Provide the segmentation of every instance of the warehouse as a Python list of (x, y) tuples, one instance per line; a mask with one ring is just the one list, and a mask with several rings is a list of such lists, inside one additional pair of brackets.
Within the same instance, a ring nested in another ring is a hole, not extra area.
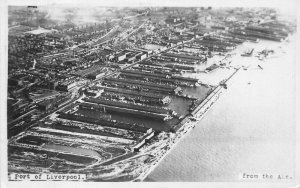
[(129, 63), (133, 63), (136, 59), (136, 57), (134, 56), (130, 56), (126, 58), (125, 57), (124, 62)]
[(111, 78), (106, 78), (103, 82), (104, 85), (108, 85), (128, 87), (134, 89), (144, 90), (148, 90), (156, 92), (172, 94), (177, 94), (181, 92), (182, 90), (180, 87), (164, 85), (157, 84), (144, 82), (138, 81), (121, 79)]
[(142, 147), (147, 143), (155, 136), (155, 132), (154, 131), (146, 135), (138, 142), (132, 147), (132, 151), (137, 152), (139, 152)]
[(80, 108), (85, 109), (91, 109), (110, 113), (114, 113), (131, 115), (144, 118), (152, 119), (160, 121), (164, 121), (170, 118), (170, 116), (166, 114), (159, 114), (150, 112), (135, 110), (126, 108), (122, 108), (114, 106), (99, 105), (86, 103), (82, 103), (81, 105), (80, 103)]
[(103, 95), (111, 94), (112, 95), (119, 95), (125, 97), (137, 99), (142, 100), (149, 101), (157, 103), (165, 104), (169, 104), (171, 101), (170, 97), (167, 95), (163, 95), (154, 93), (144, 92), (140, 92), (129, 90), (121, 89), (109, 88), (105, 88)]
[(131, 84), (136, 85), (143, 86), (147, 86), (151, 87), (160, 88), (172, 91), (173, 91), (178, 87), (173, 86), (163, 85), (151, 83), (138, 81), (130, 80), (121, 79), (113, 78), (106, 78), (105, 81), (118, 82)]
[(137, 54), (136, 59), (141, 60), (145, 60), (143, 59), (147, 58), (147, 54), (145, 53), (143, 53), (138, 55)]
[(176, 79), (176, 80), (189, 83), (194, 84), (198, 83), (198, 79), (194, 78), (185, 77), (179, 76), (172, 76), (172, 79)]
[(203, 58), (201, 57), (192, 56), (180, 54), (166, 53), (161, 54), (164, 56), (178, 58), (184, 59), (197, 60), (195, 61), (203, 60)]
[(177, 85), (174, 80), (161, 77), (159, 77), (148, 75), (137, 74), (127, 73), (121, 73), (120, 76), (120, 78), (130, 78), (136, 80), (142, 80), (153, 81), (151, 82), (155, 81), (159, 83), (164, 83), (173, 85)]
[(155, 107), (146, 105), (140, 105), (131, 103), (127, 103), (115, 101), (107, 100), (100, 98), (84, 98), (83, 101), (91, 103), (99, 104), (109, 106), (115, 106), (115, 107), (131, 109), (142, 111), (155, 113), (160, 114), (173, 114), (174, 112), (174, 111), (170, 109), (160, 108)]
[(89, 79), (93, 79), (94, 80), (99, 78), (105, 75), (105, 70), (104, 72), (102, 68), (101, 70), (97, 70), (87, 75), (88, 80)]
[(73, 81), (75, 82), (68, 81), (70, 82), (66, 82), (58, 84), (59, 85), (55, 88), (59, 91), (63, 91), (67, 92), (69, 91), (77, 85), (77, 82)]
[[(198, 81), (198, 79), (185, 77), (177, 76), (173, 76), (169, 74), (164, 75), (162, 74), (158, 74), (145, 72), (139, 71), (124, 70), (122, 71), (121, 72), (120, 77), (128, 77), (140, 79), (144, 79), (146, 78), (154, 80), (161, 82), (168, 83), (174, 85), (195, 85)], [(171, 65), (167, 67), (171, 67), (176, 68), (183, 67), (187, 67), (186, 70), (194, 70), (194, 67), (190, 67), (193, 69), (188, 68), (191, 66), (177, 65)]]
[(39, 110), (44, 111), (50, 111), (48, 110), (52, 109), (53, 105), (53, 102), (51, 100), (48, 100), (44, 101), (38, 104), (38, 106)]
[(138, 74), (148, 76), (152, 76), (161, 78), (165, 78), (171, 75), (169, 74), (170, 75), (157, 74), (148, 72), (144, 72), (131, 70), (121, 70), (121, 73), (125, 73)]
[(138, 132), (144, 133), (148, 133), (152, 132), (152, 128), (148, 128), (136, 125), (134, 125), (127, 123), (111, 121), (108, 121), (103, 119), (99, 119), (88, 117), (87, 119), (87, 117), (71, 114), (63, 113), (59, 113), (61, 114), (57, 117), (64, 119), (76, 121), (88, 123), (100, 125), (114, 128), (121, 129)]
[(119, 54), (115, 55), (115, 59), (117, 62), (125, 60), (126, 56), (126, 54), (129, 52), (120, 52)]
[(192, 66), (181, 65), (177, 64), (166, 64), (168, 65), (164, 65), (169, 68), (185, 70), (195, 71), (196, 68)]

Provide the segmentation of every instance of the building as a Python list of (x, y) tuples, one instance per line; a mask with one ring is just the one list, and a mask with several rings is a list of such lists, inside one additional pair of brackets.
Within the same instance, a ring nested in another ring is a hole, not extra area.
[(51, 100), (47, 100), (47, 101), (42, 102), (38, 104), (38, 109), (42, 111), (49, 111), (53, 106), (53, 104)]
[(91, 90), (85, 90), (84, 94), (88, 96), (96, 96), (97, 95), (97, 91)]
[(136, 59), (141, 60), (145, 60), (143, 59), (147, 58), (147, 54), (143, 53), (138, 55), (137, 54)]
[(106, 78), (103, 82), (104, 85), (108, 85), (122, 87), (139, 90), (146, 91), (151, 91), (160, 93), (177, 94), (182, 90), (180, 87), (174, 86), (165, 85), (152, 83), (139, 81), (133, 80), (120, 79), (112, 78)]
[(136, 57), (134, 56), (130, 56), (132, 57), (127, 57), (124, 61), (128, 63), (133, 63), (136, 59)]
[(125, 60), (126, 56), (128, 52), (125, 52), (123, 51), (115, 55), (115, 61), (117, 61), (117, 62)]
[(147, 143), (154, 137), (155, 133), (154, 131), (149, 132), (151, 131), (149, 131), (142, 139), (137, 142), (136, 143), (132, 148), (132, 151), (134, 152), (138, 152), (140, 151), (140, 147), (141, 148)]
[(104, 95), (111, 96), (116, 96), (123, 97), (129, 99), (137, 100), (147, 102), (155, 103), (160, 104), (164, 104), (162, 105), (168, 104), (171, 102), (171, 98), (167, 95), (163, 95), (155, 93), (144, 92), (140, 91), (141, 92), (129, 90), (124, 89), (106, 88), (105, 87)]
[(67, 82), (59, 83), (57, 87), (56, 86), (56, 90), (61, 91), (69, 92), (67, 91), (69, 91), (77, 85), (77, 82), (73, 81), (75, 82), (70, 81), (72, 82)]
[(115, 107), (119, 108), (132, 110), (137, 111), (141, 111), (151, 113), (167, 115), (175, 113), (174, 112), (174, 111), (170, 109), (160, 108), (152, 106), (146, 105), (141, 105), (130, 103), (126, 103), (117, 101), (107, 100), (100, 98), (85, 98), (81, 100), (89, 103), (93, 103), (109, 107), (107, 106)]
[(96, 124), (102, 126), (109, 127), (113, 128), (126, 130), (133, 131), (141, 133), (147, 133), (152, 132), (152, 128), (149, 128), (137, 125), (137, 124), (132, 125), (132, 124), (115, 121), (98, 118), (94, 118), (82, 116), (71, 114), (63, 113), (59, 113), (61, 114), (57, 117), (60, 118), (75, 121), (83, 122), (87, 123)]
[(88, 80), (89, 79), (93, 79), (94, 80), (99, 78), (105, 75), (105, 70), (104, 72), (102, 68), (101, 70), (98, 70), (91, 73), (87, 75)]

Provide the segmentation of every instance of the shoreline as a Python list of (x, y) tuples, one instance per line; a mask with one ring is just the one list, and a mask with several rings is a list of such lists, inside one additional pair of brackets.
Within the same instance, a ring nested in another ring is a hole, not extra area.
[[(158, 161), (157, 164), (154, 165), (150, 167), (149, 172), (145, 176), (143, 180), (144, 181), (158, 165), (171, 151), (179, 142), (179, 140), (189, 133), (191, 129), (190, 127), (187, 132), (179, 137), (175, 144), (173, 144), (169, 150), (159, 159), (156, 161)], [(221, 91), (218, 91), (214, 96), (217, 94), (219, 94), (216, 99), (210, 99), (214, 101), (212, 101), (208, 102), (211, 104), (212, 102), (212, 105), (206, 110), (204, 114), (201, 114), (200, 118), (199, 116), (199, 121), (196, 122), (196, 124), (200, 122), (209, 110), (212, 109), (213, 105), (220, 99), (221, 94), (223, 94), (225, 89), (222, 86)], [(233, 84), (234, 84), (235, 79), (239, 77), (239, 75), (236, 75), (234, 74), (238, 72), (234, 72), (228, 79), (230, 79), (225, 82), (229, 84), (229, 86)], [(269, 68), (267, 67), (271, 65), (268, 63), (263, 66), (264, 67)], [(198, 115), (201, 111), (203, 109), (200, 109), (196, 114)], [(243, 68), (241, 67), (238, 69), (243, 71)], [(198, 107), (202, 105), (202, 103), (198, 106)], [(291, 45), (290, 41), (289, 44), (290, 45)], [(184, 124), (183, 128), (185, 126)], [(270, 59), (272, 58), (271, 56)], [(207, 99), (209, 96), (206, 98)], [(280, 44), (279, 42), (278, 44)], [(263, 63), (262, 61), (261, 63)]]
[[(170, 141), (171, 145), (169, 145), (169, 149), (164, 152), (160, 157), (150, 164), (150, 165), (144, 174), (139, 175), (139, 177), (132, 181), (144, 181), (147, 177), (160, 163), (177, 145), (185, 136), (189, 134), (191, 130), (195, 128), (201, 121), (205, 116), (207, 112), (209, 112), (218, 101), (224, 92), (225, 88), (219, 85), (213, 90), (211, 94), (207, 96), (205, 100), (194, 109), (194, 111), (198, 111), (193, 115), (193, 112), (188, 116), (197, 117), (197, 120), (193, 122), (191, 120), (183, 125), (175, 134), (175, 138), (169, 138), (169, 143)], [(236, 73), (237, 73), (242, 69), (238, 68), (224, 83), (231, 85), (232, 83), (232, 79), (237, 77)], [(208, 102), (206, 100), (209, 98)], [(205, 106), (208, 104), (210, 106)], [(200, 107), (202, 108), (198, 109), (196, 109)]]

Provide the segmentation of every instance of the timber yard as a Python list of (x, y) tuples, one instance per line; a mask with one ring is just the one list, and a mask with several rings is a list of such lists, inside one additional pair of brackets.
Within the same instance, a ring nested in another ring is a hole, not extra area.
[(263, 69), (263, 60), (275, 54), (277, 50), (265, 48), (259, 49), (254, 46), (267, 41), (275, 44), (288, 43), (296, 29), (294, 22), (286, 22), (275, 9), (259, 8), (213, 8), (209, 7), (191, 8), (140, 8), (94, 8), (88, 19), (76, 15), (77, 8), (62, 10), (64, 16), (57, 18), (51, 14), (51, 10), (35, 6), (19, 7), (9, 6), (8, 53), (8, 96), (7, 103), (8, 167), (9, 173), (45, 173), (86, 174), (88, 181), (143, 181), (151, 171), (180, 139), (195, 126), (201, 126), (200, 120), (238, 77), (239, 72), (247, 70), (251, 65), (245, 66), (240, 62), (251, 58), (260, 62), (255, 68)]

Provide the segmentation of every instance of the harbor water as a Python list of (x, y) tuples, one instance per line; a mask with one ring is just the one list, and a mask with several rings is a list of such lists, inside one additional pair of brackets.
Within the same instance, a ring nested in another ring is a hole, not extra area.
[[(144, 181), (195, 181), (199, 182), (206, 181), (252, 181), (254, 180), (242, 178), (243, 174), (255, 175), (256, 174), (269, 174), (277, 177), (279, 175), (292, 177), (287, 180), (274, 180), (275, 181), (288, 181), (294, 179), (296, 130), (295, 117), (295, 42), (291, 41), (291, 43), (272, 43), (276, 48), (277, 51), (281, 51), (277, 57), (271, 57), (263, 61), (259, 61), (248, 66), (247, 70), (241, 70), (234, 82), (222, 96), (217, 103), (196, 126), (193, 130), (183, 137), (175, 147), (159, 164)], [(272, 180), (259, 179), (259, 181), (268, 182)], [(242, 57), (245, 58), (256, 58), (254, 57)], [(257, 66), (258, 63), (262, 69)]]

